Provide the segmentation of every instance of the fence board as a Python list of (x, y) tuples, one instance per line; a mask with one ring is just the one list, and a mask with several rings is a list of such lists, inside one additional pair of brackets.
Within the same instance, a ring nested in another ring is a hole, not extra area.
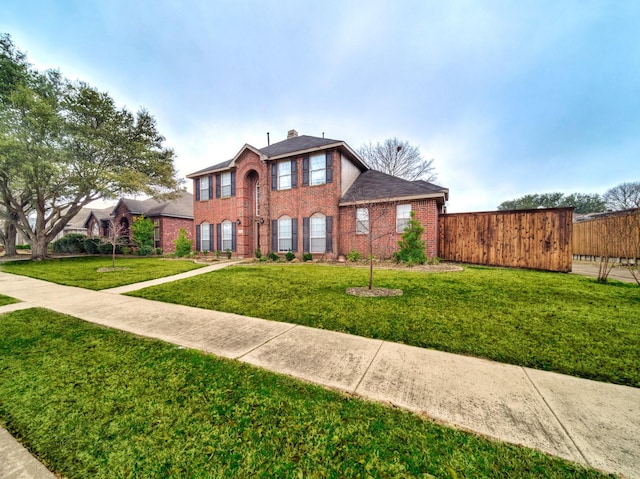
[(573, 208), (554, 208), (539, 210), (497, 211), (493, 212), (447, 214), (439, 216), (439, 249), (438, 256), (449, 261), (488, 265), (570, 272), (572, 263), (572, 228)]
[(572, 242), (573, 254), (577, 256), (620, 258), (635, 260), (640, 256), (640, 208), (616, 212), (604, 213), (598, 217), (588, 220), (574, 223)]

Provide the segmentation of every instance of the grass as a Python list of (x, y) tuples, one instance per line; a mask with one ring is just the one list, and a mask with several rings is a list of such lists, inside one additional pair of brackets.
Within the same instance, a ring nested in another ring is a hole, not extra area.
[(4, 306), (9, 304), (13, 304), (19, 302), (19, 300), (12, 298), (8, 296), (2, 295), (0, 293), (0, 306)]
[(32, 277), (64, 285), (81, 287), (94, 290), (106, 289), (173, 275), (205, 266), (186, 260), (169, 260), (154, 258), (116, 258), (115, 264), (116, 268), (127, 268), (114, 271), (98, 272), (99, 268), (111, 268), (112, 262), (110, 257), (85, 257), (81, 258), (50, 259), (42, 261), (17, 261), (1, 264), (0, 269), (5, 272)]
[(350, 397), (234, 361), (215, 358), (202, 353), (108, 329), (40, 308), (0, 315), (0, 422), (53, 470), (68, 478), (183, 478), (270, 477), (287, 478), (489, 477), (494, 478), (598, 478), (602, 474), (530, 449), (500, 443), (431, 423), (407, 412)]
[(375, 272), (374, 286), (403, 289), (404, 295), (399, 297), (367, 298), (345, 295), (345, 288), (367, 285), (367, 271), (355, 268), (317, 265), (258, 265), (233, 267), (167, 285), (158, 286), (130, 293), (134, 296), (288, 322), (473, 356), (640, 388), (640, 289), (635, 285), (615, 282), (600, 284), (594, 280), (572, 275), (520, 270), (468, 267), (462, 272), (429, 274), (422, 272), (379, 270)]

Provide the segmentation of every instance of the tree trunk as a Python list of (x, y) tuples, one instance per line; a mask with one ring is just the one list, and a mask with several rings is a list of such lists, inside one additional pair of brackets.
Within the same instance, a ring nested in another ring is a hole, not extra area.
[(45, 234), (37, 234), (34, 240), (31, 241), (31, 260), (41, 260), (46, 259), (47, 253), (48, 242)]
[(7, 226), (5, 242), (4, 246), (5, 248), (5, 256), (13, 256), (17, 255), (16, 243), (17, 235), (17, 230), (14, 224), (10, 223)]

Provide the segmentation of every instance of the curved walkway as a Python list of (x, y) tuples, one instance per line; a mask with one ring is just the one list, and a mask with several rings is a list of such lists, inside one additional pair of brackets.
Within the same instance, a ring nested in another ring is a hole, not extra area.
[[(640, 478), (640, 389), (604, 383), (485, 360), (285, 323), (124, 296), (114, 302), (114, 295), (142, 287), (150, 283), (96, 292), (0, 272), (0, 293), (22, 300), (19, 304), (0, 307), (0, 313), (27, 307), (43, 307), (91, 322), (245, 362), (267, 369), (374, 400), (387, 402), (457, 427), (508, 442), (525, 446), (609, 472), (615, 472), (631, 478)], [(11, 467), (0, 460), (0, 477), (44, 477), (35, 475), (9, 475)], [(231, 264), (227, 263), (196, 270), (190, 274), (201, 274)], [(172, 281), (177, 278), (164, 278), (153, 283)], [(3, 450), (4, 440), (0, 434), (0, 456)]]

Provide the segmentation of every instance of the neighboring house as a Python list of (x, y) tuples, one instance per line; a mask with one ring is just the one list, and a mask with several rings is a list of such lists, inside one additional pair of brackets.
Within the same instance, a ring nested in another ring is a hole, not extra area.
[[(448, 189), (423, 181), (408, 181), (369, 169), (356, 152), (343, 141), (302, 135), (291, 129), (286, 140), (258, 149), (246, 143), (234, 158), (188, 175), (194, 182), (194, 216), (197, 251), (231, 250), (237, 257), (251, 257), (258, 248), (262, 253), (277, 252), (311, 253), (316, 257), (335, 258), (356, 248), (363, 255), (368, 253), (368, 238), (369, 214), (382, 207), (389, 211), (382, 228), (388, 231), (382, 245), (375, 241), (376, 255), (388, 257), (397, 249), (397, 243), (413, 209), (424, 228), (428, 256), (437, 255), (437, 233), (438, 217), (448, 198)], [(379, 225), (372, 225), (375, 234)]]
[[(128, 231), (135, 218), (143, 215), (154, 223), (154, 248), (161, 248), (164, 253), (175, 252), (175, 246), (174, 242), (178, 237), (180, 228), (186, 229), (188, 239), (193, 237), (193, 195), (183, 190), (176, 199), (160, 201), (152, 198), (144, 200), (137, 200), (125, 198), (121, 198), (115, 207), (105, 210), (94, 210), (88, 217), (85, 223), (85, 227), (89, 236), (96, 237), (109, 237), (109, 222), (114, 217), (116, 224), (122, 225)], [(122, 236), (129, 237), (128, 232)]]

